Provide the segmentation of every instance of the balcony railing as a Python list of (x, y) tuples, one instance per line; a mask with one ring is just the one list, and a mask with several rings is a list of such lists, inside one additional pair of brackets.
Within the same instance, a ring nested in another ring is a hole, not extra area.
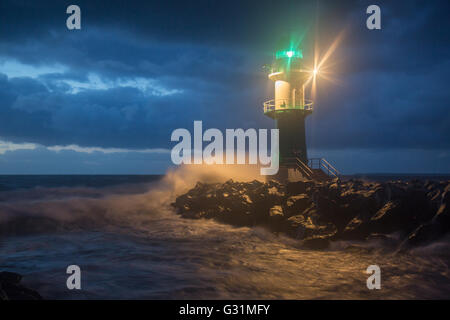
[(313, 109), (313, 102), (314, 101), (305, 99), (303, 105), (290, 105), (288, 99), (279, 99), (277, 100), (273, 99), (263, 103), (264, 110), (264, 114), (272, 111), (283, 110), (297, 109), (300, 110), (307, 110), (312, 111)]

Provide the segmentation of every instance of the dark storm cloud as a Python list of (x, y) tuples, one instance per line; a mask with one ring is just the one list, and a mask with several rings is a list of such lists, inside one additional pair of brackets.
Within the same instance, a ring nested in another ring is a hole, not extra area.
[(398, 74), (394, 77), (386, 73), (364, 74), (355, 75), (339, 86), (341, 91), (328, 96), (325, 89), (319, 89), (318, 107), (315, 116), (310, 123), (314, 136), (310, 137), (314, 144), (319, 145), (323, 148), (364, 148), (368, 146), (379, 149), (405, 148), (432, 149), (450, 149), (450, 119), (448, 111), (450, 96), (445, 79), (448, 75), (450, 61), (445, 64), (431, 70), (423, 75)]
[[(194, 119), (201, 119), (207, 114), (214, 108), (226, 108), (226, 103), (232, 103), (236, 105), (236, 101), (224, 99), (220, 102), (215, 101), (215, 96), (210, 96), (207, 91), (202, 94), (188, 94), (178, 93), (164, 96), (147, 95), (134, 87), (120, 87), (102, 90), (84, 90), (74, 94), (67, 93), (64, 86), (53, 87), (51, 91), (38, 80), (23, 78), (8, 79), (3, 75), (0, 80), (0, 96), (3, 104), (0, 112), (1, 136), (15, 142), (31, 142), (46, 145), (55, 145), (76, 144), (84, 146), (95, 146), (133, 148), (166, 147), (172, 130), (179, 127), (191, 127)], [(222, 118), (214, 124), (219, 125), (226, 119)]]
[(148, 39), (156, 39), (166, 42), (189, 43), (225, 44), (236, 46), (241, 46), (248, 42), (253, 45), (265, 41), (276, 41), (280, 34), (301, 25), (306, 26), (313, 22), (315, 8), (319, 7), (327, 20), (342, 20), (356, 5), (357, 1), (328, 1), (324, 3), (313, 1), (275, 1), (266, 0), (254, 1), (215, 1), (207, 0), (185, 1), (140, 1), (118, 0), (102, 1), (98, 0), (58, 1), (26, 1), (4, 0), (0, 6), (2, 17), (0, 24), (1, 30), (13, 31), (4, 34), (5, 39), (32, 39), (38, 36), (42, 38), (54, 36), (60, 29), (65, 27), (65, 11), (68, 6), (75, 3), (82, 8), (84, 28), (103, 27), (124, 30)]
[(354, 23), (364, 25), (366, 16), (360, 15), (355, 17), (353, 25), (345, 40), (345, 48), (340, 52), (348, 60), (353, 62), (345, 67), (347, 72), (361, 72), (365, 71), (378, 72), (399, 72), (413, 74), (427, 73), (429, 68), (447, 60), (450, 55), (450, 46), (449, 37), (450, 23), (448, 19), (448, 13), (450, 9), (450, 1), (435, 1), (431, 2), (419, 1), (394, 1), (384, 4), (380, 4), (382, 11), (382, 30), (376, 33), (365, 28), (358, 28)]
[[(171, 130), (179, 127), (191, 128), (193, 120), (203, 120), (206, 127), (230, 128), (267, 127), (273, 124), (261, 114), (261, 103), (272, 96), (267, 78), (262, 72), (261, 65), (270, 62), (273, 47), (280, 36), (291, 31), (307, 32), (304, 44), (306, 53), (310, 56), (315, 34), (322, 48), (327, 47), (341, 30), (345, 30), (343, 41), (333, 57), (336, 62), (335, 75), (343, 84), (337, 85), (320, 81), (315, 114), (308, 121), (308, 136), (311, 146), (318, 148), (429, 148), (448, 149), (450, 140), (448, 103), (450, 95), (445, 85), (450, 75), (448, 1), (382, 1), (378, 3), (382, 10), (382, 31), (370, 31), (365, 28), (367, 1), (178, 1), (101, 1), (2, 1), (0, 5), (0, 62), (13, 59), (22, 64), (34, 66), (64, 66), (64, 70), (26, 78), (0, 76), (0, 139), (16, 142), (32, 142), (44, 145), (68, 145), (134, 148), (169, 147)], [(82, 31), (68, 31), (65, 26), (67, 5), (77, 3), (82, 9)], [(91, 87), (73, 92), (78, 83), (89, 83), (91, 74), (110, 85), (106, 88)], [(140, 79), (150, 80), (152, 87), (145, 92), (137, 86), (129, 83)]]

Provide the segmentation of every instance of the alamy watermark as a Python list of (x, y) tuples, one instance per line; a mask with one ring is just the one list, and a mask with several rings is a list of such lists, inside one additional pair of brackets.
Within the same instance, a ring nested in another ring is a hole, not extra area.
[[(257, 130), (252, 128), (244, 131), (243, 129), (226, 129), (225, 134), (225, 142), (224, 136), (220, 130), (215, 128), (211, 128), (203, 132), (202, 121), (194, 121), (194, 128), (193, 141), (190, 131), (183, 128), (179, 128), (173, 131), (171, 137), (171, 141), (180, 142), (172, 148), (171, 155), (172, 162), (177, 165), (184, 164), (260, 164), (268, 167), (262, 167), (260, 170), (261, 175), (274, 175), (278, 173), (279, 167), (279, 129), (270, 129), (270, 152), (268, 149), (268, 129), (261, 129)], [(204, 149), (203, 142), (209, 142)], [(246, 142), (248, 140), (248, 149)], [(224, 151), (225, 149), (225, 160), (224, 157)], [(224, 141), (226, 148), (224, 148)]]
[(377, 5), (371, 5), (367, 7), (366, 12), (366, 13), (371, 15), (366, 19), (366, 25), (369, 30), (375, 30), (373, 29), (380, 30), (381, 28), (381, 10), (379, 6)]
[(81, 288), (81, 270), (79, 266), (77, 265), (69, 265), (66, 270), (66, 273), (71, 275), (67, 278), (66, 283), (66, 285), (69, 290), (71, 290), (75, 289), (80, 290)]
[(370, 290), (377, 289), (381, 289), (381, 270), (379, 266), (377, 265), (371, 265), (366, 269), (366, 273), (371, 275), (367, 278), (366, 283), (368, 289)]
[(79, 6), (77, 5), (71, 5), (67, 7), (66, 12), (66, 13), (71, 15), (66, 19), (66, 25), (69, 30), (80, 30), (81, 28), (81, 10)]

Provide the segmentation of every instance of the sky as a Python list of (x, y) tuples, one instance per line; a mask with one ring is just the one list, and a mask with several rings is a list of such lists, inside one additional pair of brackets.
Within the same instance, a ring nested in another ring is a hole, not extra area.
[[(450, 2), (444, 1), (202, 1), (78, 1), (17, 1), (1, 0), (0, 5), (0, 174), (161, 174), (170, 166), (171, 132), (178, 128), (193, 129), (193, 120), (203, 120), (203, 128), (274, 128), (274, 122), (262, 114), (262, 102), (273, 98), (273, 85), (261, 66), (271, 62), (277, 42), (286, 35), (300, 34), (306, 63), (311, 63), (315, 53), (322, 57), (336, 39), (341, 39), (326, 63), (330, 78), (318, 78), (314, 112), (307, 120), (307, 143), (310, 157), (324, 157), (344, 173), (450, 173), (450, 122), (448, 81), (450, 74)], [(366, 7), (375, 3), (381, 8), (381, 30), (369, 30), (366, 26)], [(76, 3), (81, 9), (81, 30), (68, 30), (66, 7)]]

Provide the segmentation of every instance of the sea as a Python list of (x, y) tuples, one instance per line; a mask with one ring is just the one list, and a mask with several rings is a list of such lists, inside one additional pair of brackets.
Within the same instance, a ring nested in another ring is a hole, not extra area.
[[(38, 291), (46, 299), (450, 299), (450, 241), (447, 239), (403, 253), (384, 247), (377, 240), (365, 242), (335, 242), (327, 250), (309, 250), (301, 247), (298, 240), (275, 234), (261, 228), (235, 227), (208, 220), (192, 220), (180, 218), (170, 205), (176, 197), (200, 181), (222, 180), (230, 178), (230, 173), (219, 176), (214, 172), (194, 172), (185, 168), (171, 171), (164, 175), (0, 175), (0, 271), (13, 271), (23, 275), (23, 284)], [(78, 265), (81, 271), (81, 290), (69, 290), (66, 283), (69, 276), (66, 271), (69, 265)], [(366, 271), (370, 265), (379, 265), (381, 272), (381, 290), (369, 290), (366, 283), (369, 276)], [(365, 175), (365, 179), (376, 180), (381, 178)], [(390, 178), (407, 179), (390, 174)]]

